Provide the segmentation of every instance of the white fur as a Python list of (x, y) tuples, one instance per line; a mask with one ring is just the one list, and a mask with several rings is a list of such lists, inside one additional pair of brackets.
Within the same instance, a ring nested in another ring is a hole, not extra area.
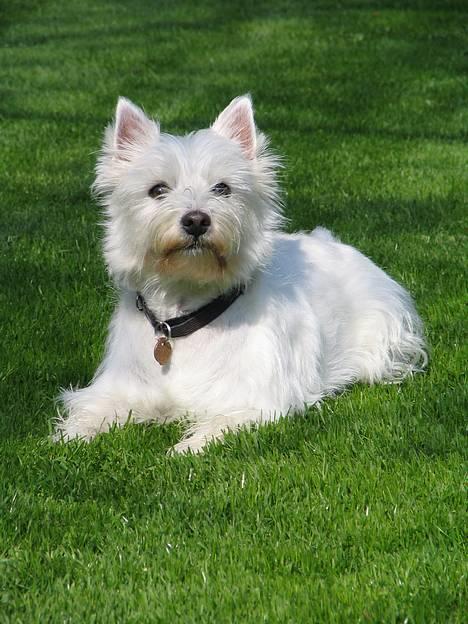
[[(87, 440), (117, 424), (187, 418), (190, 423), (186, 437), (175, 447), (175, 451), (198, 451), (211, 439), (222, 437), (223, 432), (304, 409), (354, 382), (396, 382), (426, 366), (426, 357), (421, 323), (408, 293), (360, 252), (336, 240), (328, 231), (318, 227), (312, 233), (284, 234), (278, 230), (282, 220), (275, 173), (279, 160), (267, 151), (266, 138), (255, 129), (250, 98), (244, 96), (233, 101), (210, 128), (183, 137), (161, 134), (157, 123), (148, 119), (140, 109), (121, 97), (117, 109), (116, 124), (107, 129), (103, 151), (97, 167), (96, 190), (102, 197), (106, 217), (104, 251), (106, 261), (119, 289), (120, 299), (111, 323), (105, 357), (89, 387), (62, 392), (65, 415), (58, 421), (57, 438), (69, 439), (77, 437)], [(206, 327), (185, 338), (174, 339), (171, 363), (162, 367), (153, 359), (154, 331), (147, 319), (135, 306), (135, 293), (139, 289), (158, 318), (164, 319), (192, 311), (237, 284), (247, 284), (245, 292), (223, 314)], [(211, 216), (212, 226), (204, 236), (207, 246), (202, 249), (182, 249), (190, 243), (180, 224), (181, 216), (188, 210), (202, 210)], [(171, 188), (164, 199), (152, 199), (147, 190), (161, 181)], [(231, 196), (216, 196), (211, 188), (222, 181), (232, 188)]]

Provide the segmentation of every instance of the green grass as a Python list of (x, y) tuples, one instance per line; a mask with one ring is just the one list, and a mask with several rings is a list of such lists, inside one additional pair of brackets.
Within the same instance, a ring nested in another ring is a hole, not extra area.
[[(195, 2), (14, 0), (0, 4), (0, 622), (279, 622), (463, 622), (467, 598), (463, 539), (466, 500), (463, 483), (466, 454), (463, 383), (466, 274), (463, 229), (467, 203), (467, 16), (460, 1), (319, 1)], [(288, 163), (283, 182), (291, 230), (323, 225), (365, 252), (410, 289), (426, 322), (432, 360), (428, 372), (400, 386), (357, 387), (307, 415), (234, 436), (200, 456), (167, 458), (165, 451), (182, 435), (179, 426), (126, 427), (88, 444), (54, 445), (48, 441), (58, 387), (89, 381), (100, 358), (113, 299), (100, 254), (99, 216), (88, 191), (103, 128), (112, 114), (118, 94), (126, 95), (159, 117), (167, 131), (183, 132), (207, 125), (232, 97), (250, 90), (253, 95), (259, 124)]]

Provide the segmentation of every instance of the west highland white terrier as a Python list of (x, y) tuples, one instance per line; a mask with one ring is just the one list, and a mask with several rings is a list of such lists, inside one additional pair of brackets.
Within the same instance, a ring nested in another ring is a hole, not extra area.
[(102, 199), (105, 215), (104, 258), (119, 291), (119, 301), (111, 322), (104, 359), (89, 387), (62, 392), (64, 411), (57, 424), (57, 438), (90, 440), (97, 434), (126, 423), (188, 419), (186, 436), (175, 447), (175, 452), (198, 451), (210, 440), (222, 438), (223, 432), (300, 411), (355, 382), (393, 382), (422, 369), (426, 363), (422, 325), (408, 293), (359, 251), (338, 241), (331, 233), (320, 227), (310, 233), (282, 234), (282, 211), (276, 172), (280, 161), (268, 150), (266, 137), (256, 129), (250, 96), (235, 98), (210, 127), (182, 137), (161, 133), (158, 125), (127, 99), (119, 98), (114, 124), (107, 128), (94, 187)]

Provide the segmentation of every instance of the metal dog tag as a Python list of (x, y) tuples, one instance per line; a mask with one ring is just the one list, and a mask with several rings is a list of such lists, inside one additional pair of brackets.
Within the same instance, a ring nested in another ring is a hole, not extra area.
[(172, 354), (172, 345), (170, 341), (166, 336), (163, 336), (158, 338), (154, 348), (154, 357), (158, 363), (162, 366), (169, 362)]

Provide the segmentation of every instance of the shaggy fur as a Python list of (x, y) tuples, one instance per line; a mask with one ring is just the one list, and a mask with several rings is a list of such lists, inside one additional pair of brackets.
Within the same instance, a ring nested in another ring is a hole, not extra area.
[[(224, 431), (277, 418), (282, 414), (300, 411), (354, 382), (395, 382), (423, 368), (426, 362), (422, 325), (408, 293), (359, 251), (338, 241), (325, 229), (291, 235), (281, 233), (282, 214), (276, 175), (279, 160), (268, 151), (266, 139), (256, 128), (249, 96), (234, 99), (210, 128), (181, 137), (161, 133), (158, 125), (125, 98), (118, 101), (115, 123), (107, 129), (94, 187), (101, 197), (106, 216), (104, 256), (121, 295), (111, 323), (105, 356), (90, 386), (61, 393), (65, 412), (58, 422), (57, 437), (66, 440), (77, 437), (87, 440), (117, 424), (187, 418), (191, 424), (175, 451), (200, 450), (210, 439), (221, 438)], [(246, 285), (245, 292), (216, 321), (187, 337), (174, 339), (171, 363), (161, 367), (153, 358), (154, 330), (135, 304), (135, 293), (140, 290), (153, 313), (162, 320), (192, 311), (237, 285)], [(211, 216), (211, 226), (196, 242), (180, 225), (183, 214), (198, 209)], [(155, 185), (164, 183), (165, 193), (155, 198), (148, 193)], [(231, 193), (217, 193), (215, 184), (228, 184)]]

